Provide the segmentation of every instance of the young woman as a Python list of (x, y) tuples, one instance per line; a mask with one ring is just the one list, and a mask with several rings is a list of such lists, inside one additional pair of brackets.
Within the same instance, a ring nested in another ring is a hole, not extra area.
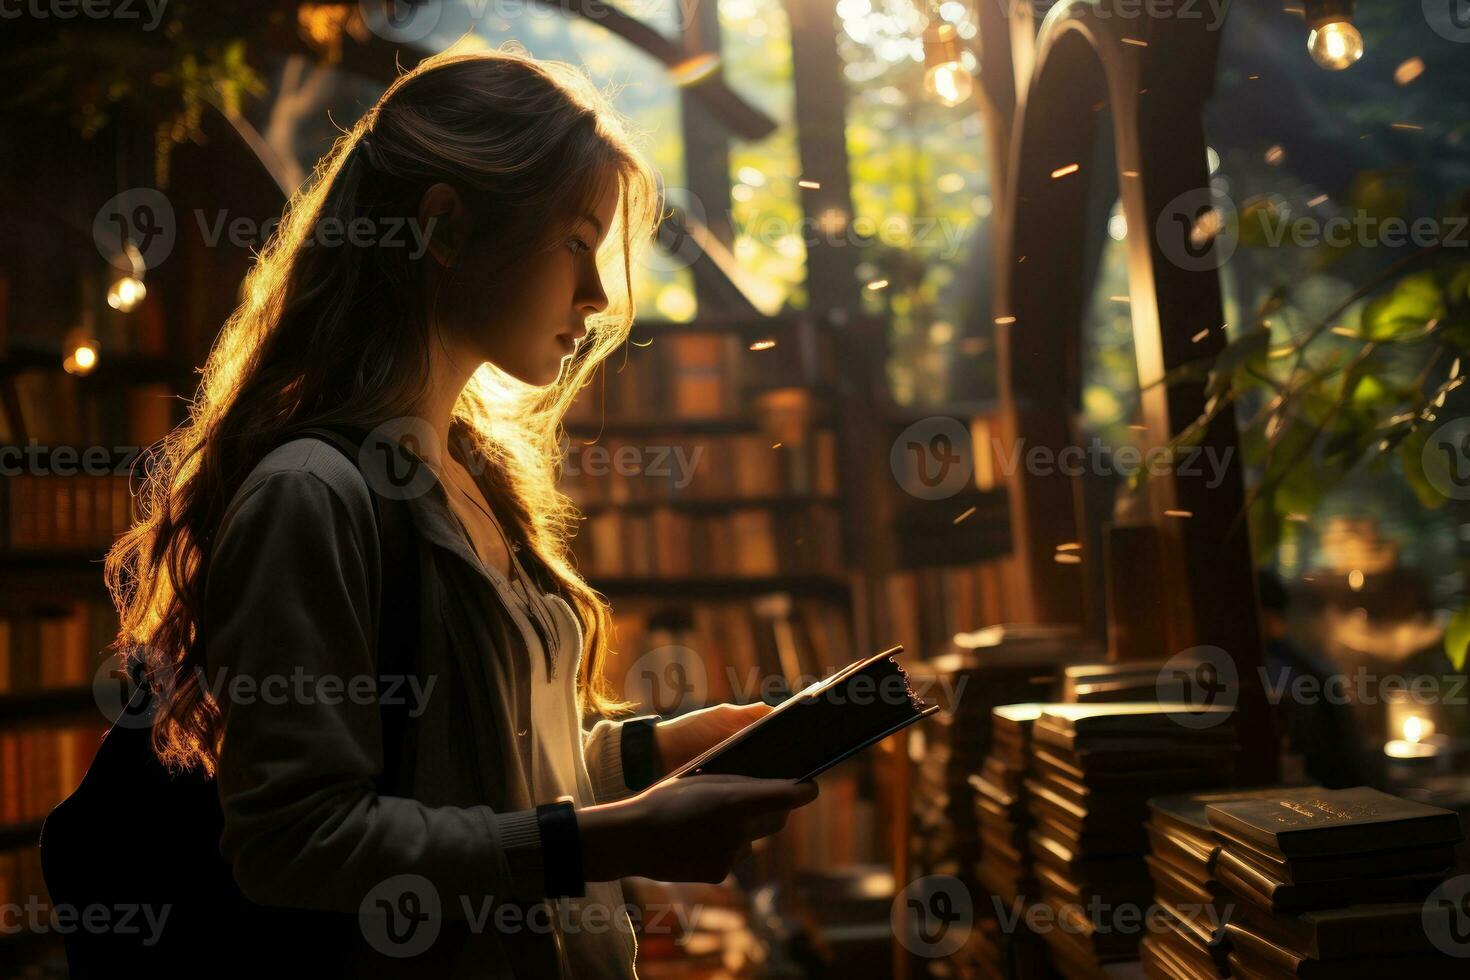
[[(585, 731), (584, 717), (627, 715), (603, 676), (610, 627), (607, 607), (570, 564), (567, 540), (577, 515), (555, 486), (561, 415), (598, 363), (625, 340), (632, 320), (631, 265), (651, 239), (659, 208), (655, 178), (632, 147), (624, 123), (578, 69), (506, 51), (431, 59), (398, 79), (317, 168), (246, 280), (245, 300), (225, 326), (209, 358), (189, 422), (172, 433), (152, 463), (142, 521), (112, 551), (107, 570), (122, 611), (124, 645), (149, 652), (146, 667), (167, 693), (153, 726), (154, 749), (165, 763), (215, 775), (225, 821), (221, 849), (244, 896), (264, 906), (364, 915), (340, 967), (420, 976), (633, 977), (636, 949), (618, 878), (718, 882), (751, 847), (817, 794), (812, 784), (706, 775), (643, 787), (770, 709), (721, 705), (634, 731), (632, 722), (608, 716)], [(376, 684), (379, 622), (413, 597), (389, 595), (373, 494), (405, 501), (421, 557), (414, 676), (402, 745), (385, 744)], [(398, 444), (426, 469), (406, 483), (319, 440), (291, 435), (308, 426), (355, 427)], [(615, 301), (603, 291), (602, 265), (622, 280)], [(376, 785), (391, 764), (401, 789), (389, 796)]]

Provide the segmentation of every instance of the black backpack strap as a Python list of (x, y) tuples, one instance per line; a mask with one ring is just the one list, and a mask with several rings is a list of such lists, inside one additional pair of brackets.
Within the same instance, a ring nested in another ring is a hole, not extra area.
[[(377, 493), (372, 480), (367, 480), (380, 542), (381, 566), (377, 661), (382, 739), (383, 770), (378, 780), (378, 790), (385, 794), (402, 795), (402, 763), (409, 754), (409, 712), (415, 687), (409, 682), (416, 672), (420, 604), (420, 555), (412, 518), (407, 501)], [(317, 438), (333, 446), (361, 470), (359, 452), (368, 431), (359, 428), (318, 426), (293, 432), (289, 438)]]

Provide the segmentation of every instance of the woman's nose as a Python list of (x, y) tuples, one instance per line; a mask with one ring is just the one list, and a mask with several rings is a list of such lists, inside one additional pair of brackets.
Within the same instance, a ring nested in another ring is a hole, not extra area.
[(608, 307), (608, 298), (598, 276), (594, 274), (591, 278), (590, 283), (585, 283), (578, 296), (578, 309), (590, 313), (600, 313)]

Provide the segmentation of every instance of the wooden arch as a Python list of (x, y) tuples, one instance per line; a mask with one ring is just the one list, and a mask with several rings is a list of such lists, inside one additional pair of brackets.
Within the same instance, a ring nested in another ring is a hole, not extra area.
[[(1201, 19), (1120, 16), (1086, 0), (1066, 0), (1052, 9), (1041, 25), (1034, 52), (1018, 52), (1017, 63), (1030, 62), (1029, 77), (1019, 80), (998, 246), (998, 344), (1006, 446), (1046, 447), (1055, 453), (1074, 443), (1070, 416), (1081, 385), (1080, 329), (1085, 309), (1083, 262), (1090, 171), (1106, 161), (1093, 160), (1097, 119), (1111, 109), (1118, 189), (1127, 225), (1127, 269), (1146, 446), (1162, 446), (1201, 415), (1206, 403), (1203, 383), (1154, 384), (1172, 368), (1218, 353), (1226, 344), (1217, 268), (1173, 262), (1189, 233), (1172, 215), (1185, 194), (1190, 215), (1209, 186), (1202, 109), (1211, 92), (1219, 38)], [(1151, 602), (1150, 625), (1162, 631), (1170, 653), (1205, 644), (1225, 649), (1238, 669), (1240, 720), (1250, 777), (1274, 777), (1277, 751), (1258, 670), (1263, 658), (1253, 567), (1245, 524), (1243, 483), (1234, 418), (1226, 411), (1209, 427), (1200, 448), (1228, 461), (1218, 486), (1206, 466), (1198, 476), (1179, 472), (1147, 481), (1144, 523), (1156, 530), (1157, 556), (1145, 569), (1112, 567), (1112, 574), (1143, 574), (1157, 595), (1129, 595), (1130, 615)], [(1104, 559), (1083, 546), (1081, 566), (1056, 562), (1057, 546), (1083, 540), (1075, 480), (1057, 470), (1029, 474), (1023, 464), (1010, 480), (1011, 517), (1024, 606), (1036, 622), (1085, 623), (1087, 567)]]

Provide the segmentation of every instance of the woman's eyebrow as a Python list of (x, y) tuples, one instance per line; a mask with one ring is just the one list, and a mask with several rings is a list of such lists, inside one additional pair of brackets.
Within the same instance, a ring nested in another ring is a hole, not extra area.
[(603, 226), (599, 219), (593, 214), (589, 212), (584, 214), (583, 217), (591, 222), (596, 227), (599, 239), (603, 236), (604, 232)]

